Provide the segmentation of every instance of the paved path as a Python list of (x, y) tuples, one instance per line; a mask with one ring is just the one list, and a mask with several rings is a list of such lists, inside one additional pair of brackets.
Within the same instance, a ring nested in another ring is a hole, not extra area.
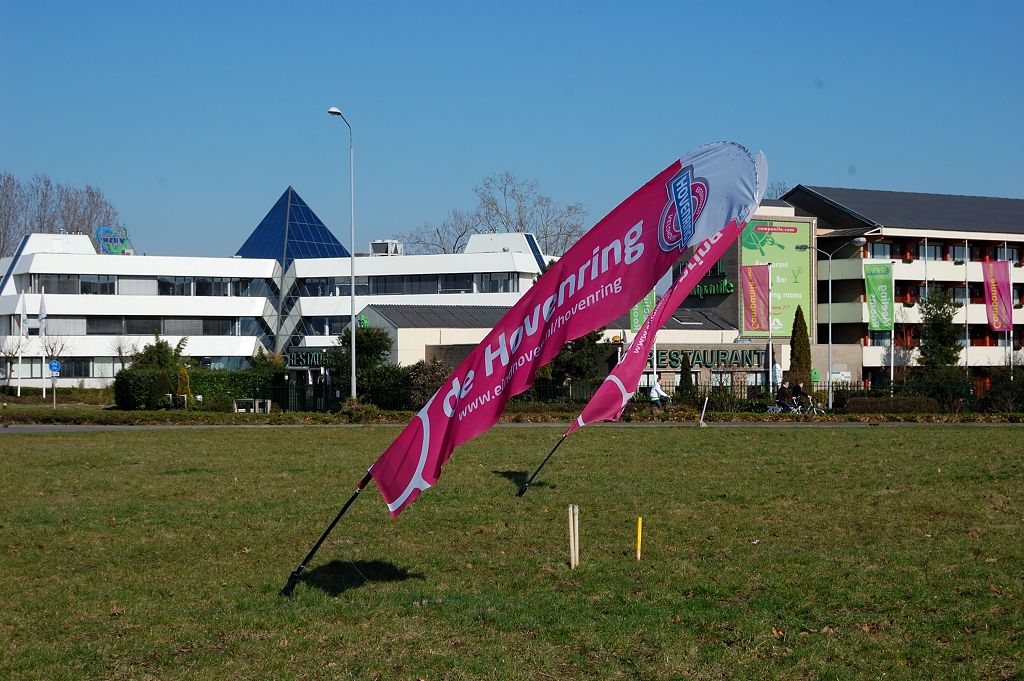
[[(236, 425), (232, 424), (212, 425), (177, 424), (163, 425), (85, 425), (63, 424), (8, 424), (0, 428), (0, 435), (13, 434), (132, 431), (150, 431), (188, 429), (201, 430), (218, 429), (289, 428), (399, 428), (405, 424), (272, 424)], [(1007, 427), (1022, 427), (1024, 424), (996, 423), (929, 423), (873, 422), (772, 421), (768, 422), (708, 422), (707, 427), (712, 428), (840, 428), (903, 427), (938, 426)], [(642, 423), (641, 422), (592, 424), (586, 428), (697, 428), (696, 422)], [(568, 423), (545, 422), (541, 423), (497, 423), (494, 428), (546, 428), (564, 430), (568, 428)]]

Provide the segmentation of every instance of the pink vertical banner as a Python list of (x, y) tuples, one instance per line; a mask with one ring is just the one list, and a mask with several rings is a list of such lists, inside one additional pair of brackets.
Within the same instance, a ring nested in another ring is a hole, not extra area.
[(746, 149), (733, 143), (716, 143), (701, 148), (671, 164), (601, 220), (540, 277), (450, 376), (369, 470), (393, 517), (436, 482), (456, 446), (486, 431), (498, 420), (510, 397), (529, 389), (539, 368), (552, 360), (566, 343), (616, 319), (647, 294), (681, 256), (728, 225), (745, 223), (756, 208), (760, 194), (755, 160)]
[(1010, 280), (1010, 262), (1005, 260), (982, 262), (984, 281), (986, 306), (988, 321), (991, 330), (999, 332), (1009, 331), (1012, 327), (1012, 304)]
[(769, 285), (770, 269), (769, 265), (740, 266), (741, 273), (743, 313), (743, 332), (757, 331), (769, 332)]
[[(565, 435), (594, 422), (617, 420), (636, 391), (648, 357), (650, 346), (654, 344), (657, 332), (678, 308), (700, 280), (726, 252), (746, 226), (746, 220), (732, 220), (727, 225), (694, 248), (688, 262), (636, 334), (620, 361), (604, 381), (579, 416), (566, 431)], [(753, 200), (754, 207), (760, 203), (767, 180), (767, 161), (760, 151), (755, 159), (756, 185)]]

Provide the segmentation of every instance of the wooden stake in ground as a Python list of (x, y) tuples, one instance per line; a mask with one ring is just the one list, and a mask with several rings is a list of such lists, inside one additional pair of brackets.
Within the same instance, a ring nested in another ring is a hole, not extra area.
[(570, 568), (575, 569), (579, 564), (579, 510), (577, 505), (571, 505), (568, 507), (569, 529), (569, 542)]
[(636, 550), (636, 556), (637, 562), (641, 560), (642, 532), (643, 519), (641, 515), (637, 520), (637, 527)]

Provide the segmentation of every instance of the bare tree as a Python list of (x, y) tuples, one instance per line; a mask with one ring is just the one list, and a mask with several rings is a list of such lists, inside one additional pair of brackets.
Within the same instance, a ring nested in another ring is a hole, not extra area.
[(127, 363), (139, 352), (137, 342), (123, 335), (120, 335), (113, 338), (110, 342), (110, 348), (113, 353), (117, 357), (120, 368), (115, 371), (115, 374), (126, 367)]
[(422, 228), (400, 236), (410, 253), (452, 253), (461, 251), (470, 235), (477, 233), (505, 233), (528, 232), (536, 236), (543, 254), (562, 255), (584, 232), (585, 208), (579, 202), (562, 206), (549, 197), (540, 193), (537, 182), (518, 178), (510, 172), (487, 176), (474, 191), (479, 203), (471, 212), (452, 210), (445, 221), (437, 225), (425, 224)]
[(42, 343), (46, 357), (51, 359), (56, 358), (60, 358), (68, 348), (68, 342), (64, 335), (48, 335), (43, 338)]
[(84, 217), (83, 222), (76, 231), (82, 232), (90, 235), (97, 247), (95, 230), (101, 226), (107, 226), (114, 227), (119, 225), (120, 221), (119, 214), (115, 207), (106, 199), (101, 189), (91, 185), (86, 185), (84, 189)]
[(14, 363), (22, 353), (26, 344), (24, 338), (20, 335), (12, 335), (5, 338), (0, 348), (0, 356), (3, 356), (6, 380), (6, 384), (9, 386), (11, 381), (12, 367)]
[(25, 233), (31, 232), (52, 233), (58, 231), (58, 222), (59, 187), (47, 176), (35, 175), (28, 185), (29, 201), (29, 211), (28, 222), (24, 229)]
[(579, 239), (585, 230), (582, 222), (587, 212), (581, 203), (573, 203), (563, 206), (556, 203), (548, 196), (540, 194), (537, 182), (532, 180), (522, 180), (509, 172), (484, 177), (483, 183), (473, 190), (480, 201), (478, 209), (484, 232), (528, 232), (537, 236), (543, 254), (560, 255)]
[(790, 191), (791, 187), (784, 180), (770, 180), (765, 190), (764, 198), (769, 199), (779, 199)]
[(74, 187), (59, 185), (58, 194), (58, 219), (59, 231), (66, 233), (72, 233), (81, 231), (80, 226), (84, 223), (86, 210), (86, 201), (85, 194), (81, 189)]
[(59, 231), (88, 234), (96, 247), (96, 229), (101, 226), (120, 227), (118, 210), (105, 197), (101, 189), (91, 185), (80, 188), (55, 183), (48, 176), (36, 175), (27, 183), (22, 183), (10, 173), (0, 173), (0, 256), (12, 255), (22, 237), (29, 233), (54, 233)]
[(437, 254), (462, 252), (470, 235), (479, 231), (480, 221), (476, 212), (469, 213), (459, 210), (452, 210), (445, 221), (436, 225), (427, 223), (419, 229), (401, 236), (406, 252), (418, 254)]
[(6, 255), (13, 252), (22, 235), (23, 226), (27, 223), (28, 213), (28, 195), (21, 183), (11, 173), (0, 173), (0, 255)]

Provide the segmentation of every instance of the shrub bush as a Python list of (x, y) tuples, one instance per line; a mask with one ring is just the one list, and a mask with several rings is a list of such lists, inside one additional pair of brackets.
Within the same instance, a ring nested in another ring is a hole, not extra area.
[(343, 403), (338, 412), (339, 416), (343, 417), (350, 423), (370, 423), (382, 420), (383, 416), (381, 410), (373, 404), (369, 404), (355, 400), (350, 399)]
[(118, 409), (129, 411), (140, 410), (150, 408), (151, 396), (154, 392), (158, 374), (163, 375), (162, 370), (146, 369), (141, 369), (129, 367), (118, 372), (114, 382), (114, 395), (115, 403)]
[(1012, 380), (1009, 369), (1003, 368), (992, 371), (991, 384), (986, 398), (982, 406), (988, 411), (1006, 413), (1024, 411), (1024, 382), (1019, 375), (1016, 380)]
[(270, 375), (266, 372), (250, 370), (232, 371), (205, 369), (193, 369), (190, 373), (191, 390), (194, 395), (203, 395), (205, 401), (217, 396), (226, 396), (234, 399), (255, 397), (261, 386), (270, 382)]
[(234, 410), (234, 398), (225, 394), (214, 394), (209, 396), (204, 395), (203, 401), (196, 404), (196, 408), (200, 410), (222, 413), (232, 413)]
[(925, 368), (912, 374), (906, 384), (905, 389), (908, 394), (930, 397), (937, 401), (944, 410), (951, 411), (961, 411), (966, 401), (970, 401), (973, 386), (971, 380), (962, 367), (945, 367)]
[(853, 414), (897, 414), (920, 413), (936, 413), (941, 411), (938, 403), (935, 399), (928, 397), (851, 397), (846, 401), (845, 412)]

